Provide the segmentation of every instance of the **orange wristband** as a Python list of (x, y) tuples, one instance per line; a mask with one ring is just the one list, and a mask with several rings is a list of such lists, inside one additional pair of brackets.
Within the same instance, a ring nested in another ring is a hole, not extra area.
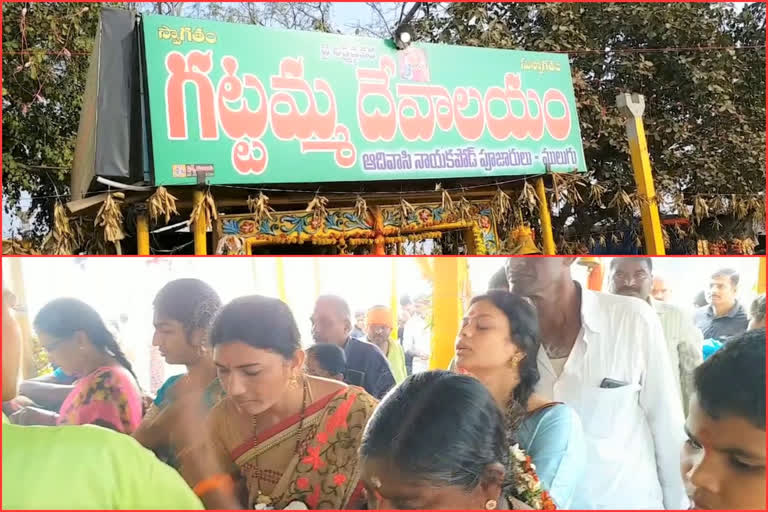
[(218, 474), (198, 482), (193, 488), (193, 491), (199, 498), (212, 491), (225, 489), (227, 490), (231, 489), (234, 485), (232, 478), (229, 474)]

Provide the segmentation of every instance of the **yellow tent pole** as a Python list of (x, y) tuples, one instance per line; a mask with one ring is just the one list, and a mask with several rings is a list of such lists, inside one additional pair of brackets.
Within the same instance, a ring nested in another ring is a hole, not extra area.
[(757, 293), (762, 294), (766, 293), (766, 257), (760, 257), (758, 260), (759, 269), (758, 270)]
[(136, 219), (137, 239), (137, 251), (138, 255), (150, 255), (149, 230), (149, 223), (146, 210), (144, 208), (138, 211)]
[(454, 342), (459, 328), (462, 311), (462, 284), (460, 280), (462, 258), (439, 257), (433, 259), (433, 273), (437, 278), (433, 280), (431, 353), (429, 365), (429, 369), (447, 369), (454, 355)]
[(22, 266), (22, 258), (16, 257), (8, 258), (9, 262), (12, 287), (11, 289), (16, 297), (17, 304), (20, 310), (16, 314), (16, 319), (20, 327), (20, 332), (22, 340), (22, 378), (26, 379), (35, 377), (35, 367), (32, 338), (32, 331), (28, 313)]
[(392, 325), (393, 327), (390, 338), (394, 341), (398, 341), (399, 313), (399, 302), (397, 284), (398, 275), (397, 266), (398, 259), (393, 257), (391, 260), (391, 290), (390, 307), (392, 315)]
[(260, 280), (260, 275), (259, 266), (260, 260), (256, 258), (250, 258), (252, 272), (253, 282), (253, 290), (257, 293), (261, 293), (262, 287)]
[(429, 281), (433, 280), (434, 270), (433, 272), (434, 267), (433, 263), (435, 258), (431, 257), (423, 256), (416, 257), (416, 261), (419, 266), (422, 276), (425, 280)]
[[(199, 211), (198, 218), (194, 220), (192, 228), (193, 229), (194, 247), (195, 255), (206, 255), (207, 253), (206, 241), (207, 235), (207, 229), (204, 208), (200, 208)], [(198, 189), (193, 192), (193, 203), (195, 206), (201, 204), (204, 200), (204, 192)]]
[(313, 263), (314, 279), (315, 294), (315, 298), (319, 297), (321, 292), (322, 284), (321, 279), (320, 258), (314, 257), (312, 259)]
[(284, 262), (282, 257), (275, 257), (275, 265), (276, 267), (275, 272), (277, 284), (277, 290), (279, 298), (284, 302), (287, 303), (287, 298), (284, 267)]
[(623, 93), (617, 96), (616, 101), (617, 106), (627, 118), (625, 125), (630, 148), (631, 160), (636, 184), (639, 195), (648, 199), (641, 204), (641, 216), (647, 255), (665, 255), (661, 224), (647, 145), (642, 116), (645, 108), (644, 95)]
[(554, 242), (551, 219), (546, 193), (543, 180), (543, 177), (537, 177), (535, 188), (539, 203), (540, 223), (541, 223), (543, 252), (546, 255), (556, 255), (556, 247)]

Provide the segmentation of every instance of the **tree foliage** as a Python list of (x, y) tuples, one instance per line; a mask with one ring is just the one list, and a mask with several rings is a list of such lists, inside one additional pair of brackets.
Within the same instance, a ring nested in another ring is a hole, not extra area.
[[(441, 3), (423, 4), (414, 22), (422, 39), (440, 43), (569, 53), (587, 163), (593, 178), (610, 192), (634, 189), (623, 120), (614, 102), (619, 92), (637, 92), (646, 96), (645, 124), (657, 189), (663, 198), (684, 197), (689, 205), (700, 194), (752, 194), (765, 189), (765, 3), (751, 3), (736, 11), (728, 4), (677, 3)], [(33, 196), (31, 235), (42, 235), (50, 224), (53, 196), (67, 194), (86, 72), (101, 4), (39, 3), (3, 3), (3, 175), (5, 212), (17, 210), (24, 190)], [(333, 31), (331, 5), (323, 2), (271, 3), (181, 2), (147, 2), (131, 5), (142, 11), (288, 28)], [(553, 220), (560, 230), (568, 218), (572, 230), (583, 232), (605, 217), (620, 217), (595, 206), (574, 209), (566, 206)], [(384, 35), (392, 29), (385, 22), (401, 18), (406, 8), (370, 2), (373, 24), (358, 29), (359, 33)]]
[(2, 7), (3, 17), (3, 90), (3, 138), (2, 169), (5, 212), (13, 211), (19, 204), (23, 190), (35, 197), (29, 207), (37, 221), (27, 225), (32, 228), (31, 235), (41, 235), (50, 223), (53, 197), (68, 193), (69, 169), (71, 168), (88, 63), (87, 55), (91, 52), (100, 8), (99, 4), (86, 4), (55, 3), (47, 4), (23, 3), (4, 3)]
[[(646, 97), (645, 125), (657, 192), (664, 198), (684, 197), (689, 207), (698, 194), (752, 194), (765, 191), (765, 3), (752, 3), (737, 12), (731, 4), (671, 3), (545, 3), (452, 3), (445, 9), (420, 16), (418, 26), (422, 37), (433, 42), (488, 47), (569, 53), (587, 166), (596, 181), (611, 192), (635, 189), (622, 115), (615, 106), (616, 95), (623, 92), (641, 93)], [(601, 208), (566, 209), (555, 220), (562, 226), (567, 218), (585, 232), (607, 213)]]

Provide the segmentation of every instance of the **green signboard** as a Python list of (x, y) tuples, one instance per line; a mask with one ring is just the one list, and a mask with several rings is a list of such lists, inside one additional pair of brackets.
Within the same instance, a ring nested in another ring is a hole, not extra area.
[(346, 182), (435, 178), (494, 177), (542, 173), (548, 163), (554, 171), (586, 170), (568, 59), (565, 55), (417, 43), (400, 52), (388, 41), (311, 32), (273, 30), (247, 25), (148, 15), (142, 20), (148, 89), (154, 180), (156, 185), (194, 184), (198, 173), (206, 173), (209, 184), (241, 184)]

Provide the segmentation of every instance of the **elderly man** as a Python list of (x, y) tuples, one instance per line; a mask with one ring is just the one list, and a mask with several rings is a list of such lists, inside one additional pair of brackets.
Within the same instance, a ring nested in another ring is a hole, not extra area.
[(702, 334), (694, 324), (692, 319), (684, 309), (672, 304), (658, 300), (652, 296), (651, 284), (656, 282), (653, 276), (653, 267), (651, 258), (643, 257), (621, 257), (611, 259), (609, 270), (609, 288), (611, 293), (638, 298), (646, 302), (653, 307), (661, 323), (664, 333), (669, 359), (681, 396), (686, 416), (692, 391), (692, 375), (695, 368), (703, 362), (703, 341)]
[(366, 315), (366, 336), (368, 341), (376, 345), (387, 358), (393, 375), (397, 384), (403, 381), (407, 376), (404, 350), (398, 342), (390, 340), (393, 328), (393, 316), (390, 309), (380, 304), (369, 309)]
[(370, 394), (377, 398), (382, 398), (396, 383), (386, 358), (380, 349), (374, 344), (356, 339), (350, 336), (352, 329), (352, 315), (349, 305), (340, 296), (326, 295), (317, 299), (311, 319), (312, 325), (312, 334), (316, 343), (331, 343), (343, 348), (347, 359), (347, 372), (346, 376), (348, 383), (360, 385)]
[(668, 359), (661, 324), (649, 305), (635, 299), (591, 291), (582, 287), (571, 278), (571, 266), (575, 258), (509, 258), (505, 266), (511, 290), (532, 300), (538, 310), (541, 345), (537, 358), (540, 380), (535, 390), (549, 399), (570, 405), (580, 416), (587, 444), (587, 466), (571, 507), (575, 509), (683, 509), (689, 507), (679, 469), (679, 449), (685, 438), (683, 410), (678, 393), (670, 392), (676, 384)]

